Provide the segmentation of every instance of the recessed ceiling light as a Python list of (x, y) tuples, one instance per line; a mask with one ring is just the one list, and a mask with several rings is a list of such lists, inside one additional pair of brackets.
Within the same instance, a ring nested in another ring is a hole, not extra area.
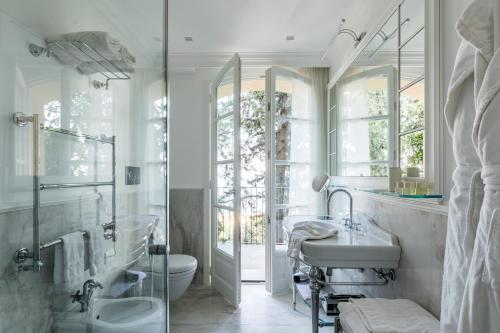
[(187, 42), (193, 42), (193, 38), (191, 36), (187, 36), (183, 38), (185, 39), (184, 40)]
[(295, 40), (295, 37), (293, 35), (289, 35), (287, 36), (286, 37), (286, 41), (291, 41)]

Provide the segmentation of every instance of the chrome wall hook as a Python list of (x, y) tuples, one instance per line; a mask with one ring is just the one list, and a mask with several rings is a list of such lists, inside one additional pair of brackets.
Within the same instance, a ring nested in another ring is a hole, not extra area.
[(44, 54), (46, 54), (48, 58), (49, 57), (52, 55), (52, 51), (50, 49), (31, 43), (28, 48), (31, 55), (35, 56), (33, 57), (38, 57)]

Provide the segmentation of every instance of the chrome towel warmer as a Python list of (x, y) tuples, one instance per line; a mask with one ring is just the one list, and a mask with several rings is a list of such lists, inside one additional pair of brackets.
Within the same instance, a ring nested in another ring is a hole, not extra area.
[[(20, 127), (26, 127), (30, 122), (32, 123), (33, 139), (33, 238), (32, 251), (26, 248), (21, 248), (16, 251), (14, 257), (14, 261), (18, 266), (18, 271), (31, 271), (38, 272), (42, 269), (43, 265), (41, 258), (40, 251), (61, 243), (61, 238), (45, 244), (41, 244), (40, 239), (40, 191), (44, 190), (89, 187), (108, 186), (112, 186), (112, 216), (111, 221), (102, 225), (104, 230), (106, 239), (111, 239), (116, 242), (116, 153), (115, 136), (108, 137), (104, 135), (96, 136), (89, 135), (63, 129), (52, 128), (44, 127), (40, 122), (39, 114), (35, 114), (28, 116), (21, 113), (15, 113), (13, 119), (16, 125)], [(67, 183), (41, 184), (39, 172), (40, 146), (40, 130), (44, 130), (82, 138), (112, 145), (112, 180), (103, 182)], [(32, 265), (22, 265), (27, 259), (32, 259)], [(109, 229), (112, 233), (106, 233)]]

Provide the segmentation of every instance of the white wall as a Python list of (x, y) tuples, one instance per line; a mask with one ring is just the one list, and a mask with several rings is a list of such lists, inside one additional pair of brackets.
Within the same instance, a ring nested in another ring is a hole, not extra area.
[(203, 188), (207, 186), (209, 173), (208, 169), (209, 149), (209, 84), (216, 77), (217, 69), (196, 69), (198, 70), (175, 71), (169, 74), (170, 130), (170, 188)]

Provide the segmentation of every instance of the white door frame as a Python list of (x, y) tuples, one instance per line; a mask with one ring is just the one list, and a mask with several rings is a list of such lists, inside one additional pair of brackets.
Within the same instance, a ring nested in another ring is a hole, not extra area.
[[(241, 300), (241, 239), (240, 224), (241, 204), (240, 171), (241, 166), (240, 155), (240, 101), (241, 79), (241, 63), (239, 55), (235, 54), (219, 73), (211, 87), (211, 168), (211, 179), (210, 183), (211, 189), (210, 211), (211, 221), (211, 277), (212, 285), (233, 305), (237, 307)], [(222, 164), (233, 164), (234, 176), (233, 174), (234, 194), (233, 207), (217, 204), (217, 166)], [(233, 159), (224, 161), (217, 161), (217, 122), (232, 115), (233, 117)], [(217, 238), (218, 234), (217, 225), (217, 209), (221, 209), (227, 212), (232, 212), (234, 215), (232, 255), (225, 252), (218, 248)], [(217, 89), (222, 82), (226, 73), (232, 69), (233, 71), (233, 111), (219, 117), (217, 114)]]

